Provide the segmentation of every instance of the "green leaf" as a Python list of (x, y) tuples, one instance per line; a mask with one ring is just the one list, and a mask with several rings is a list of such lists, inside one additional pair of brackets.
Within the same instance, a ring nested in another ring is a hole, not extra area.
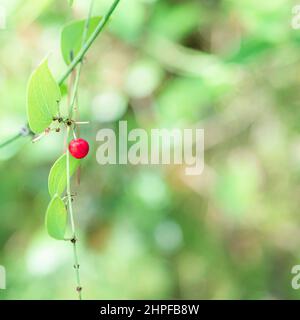
[(75, 0), (68, 0), (69, 4), (69, 6), (72, 6), (74, 1)]
[(27, 91), (27, 115), (30, 128), (34, 133), (40, 133), (44, 131), (50, 125), (53, 120), (53, 117), (58, 115), (59, 109), (58, 104), (61, 98), (60, 89), (50, 71), (48, 67), (48, 62), (46, 58), (32, 74), (29, 81)]
[(57, 195), (55, 195), (50, 202), (47, 209), (46, 216), (46, 221), (45, 221), (48, 234), (52, 237), (58, 240), (63, 240), (64, 238), (67, 222), (67, 210), (65, 205), (62, 199)]
[[(66, 154), (63, 154), (54, 164), (51, 169), (49, 174), (48, 181), (48, 188), (50, 196), (52, 197), (56, 194), (61, 195), (64, 191), (66, 187), (67, 182), (66, 161)], [(78, 167), (81, 161), (73, 157), (69, 157), (70, 159), (70, 176), (72, 176)]]
[[(86, 20), (80, 20), (78, 21), (74, 21), (64, 26), (61, 35), (61, 49), (62, 55), (66, 64), (70, 64), (72, 59), (78, 54), (82, 46), (84, 31)], [(102, 17), (93, 17), (90, 19), (89, 28), (87, 34), (87, 38), (93, 33), (96, 28)]]
[(67, 95), (68, 93), (68, 86), (64, 83), (60, 85), (60, 89), (62, 97)]

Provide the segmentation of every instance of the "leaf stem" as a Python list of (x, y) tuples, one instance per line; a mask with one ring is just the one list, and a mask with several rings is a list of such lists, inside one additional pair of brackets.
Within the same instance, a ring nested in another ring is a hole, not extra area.
[[(72, 202), (71, 188), (70, 177), (70, 154), (68, 149), (67, 148), (66, 155), (66, 160), (67, 182), (67, 192), (68, 206), (68, 210), (70, 218), (71, 229), (72, 231), (72, 236), (71, 240), (73, 247), (74, 267), (75, 271), (76, 283), (77, 284), (76, 291), (78, 292), (78, 296), (79, 300), (82, 300), (82, 291), (80, 275), (79, 270), (79, 266), (80, 268), (77, 250), (77, 244), (76, 231), (74, 218)], [(68, 125), (67, 132), (67, 139), (69, 138), (70, 132), (70, 128)]]

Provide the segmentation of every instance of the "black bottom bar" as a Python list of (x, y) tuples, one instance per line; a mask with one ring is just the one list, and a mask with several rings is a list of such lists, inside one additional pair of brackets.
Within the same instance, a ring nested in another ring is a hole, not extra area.
[(119, 300), (101, 301), (17, 301), (0, 301), (0, 319), (9, 318), (20, 318), (41, 319), (45, 318), (60, 319), (64, 317), (71, 320), (76, 319), (82, 319), (86, 320), (93, 319), (130, 319), (147, 318), (152, 319), (161, 318), (166, 319), (175, 317), (179, 319), (197, 319), (216, 316), (236, 316), (240, 319), (246, 316), (258, 317), (263, 309), (269, 316), (273, 315), (286, 317), (292, 311), (298, 312), (300, 305), (299, 301), (199, 301), (195, 300), (181, 301), (174, 300), (170, 301), (153, 300), (149, 301), (144, 300), (134, 301)]

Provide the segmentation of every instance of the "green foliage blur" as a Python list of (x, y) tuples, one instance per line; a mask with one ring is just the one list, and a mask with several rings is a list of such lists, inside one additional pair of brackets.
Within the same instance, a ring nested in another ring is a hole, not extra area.
[[(91, 126), (82, 126), (81, 136), (91, 141), (91, 153), (82, 165), (80, 186), (73, 180), (75, 196), (74, 207), (79, 236), (79, 249), (84, 299), (295, 299), (300, 297), (300, 292), (291, 288), (291, 268), (300, 262), (300, 214), (299, 210), (300, 176), (300, 31), (291, 28), (292, 8), (296, 1), (220, 0), (122, 0), (104, 33), (97, 39), (84, 62), (79, 94), (80, 118), (91, 121)], [(48, 202), (47, 179), (50, 168), (63, 151), (63, 133), (54, 133), (33, 144), (26, 138), (0, 150), (0, 264), (7, 268), (7, 290), (0, 290), (0, 299), (76, 299), (71, 243), (52, 240), (47, 234), (44, 225), (44, 215)], [(25, 102), (27, 81), (33, 69), (48, 55), (51, 69), (57, 79), (61, 76), (66, 67), (60, 52), (60, 33), (63, 25), (74, 19), (85, 19), (88, 9), (88, 0), (75, 0), (71, 9), (67, 0), (0, 0), (0, 5), (7, 10), (7, 27), (0, 31), (0, 142), (15, 134), (26, 121)], [(132, 127), (151, 128), (205, 128), (205, 169), (201, 176), (186, 176), (182, 166), (100, 166), (96, 161), (96, 151), (99, 145), (95, 138), (98, 130), (105, 127), (117, 127), (118, 120), (127, 119)], [(95, 0), (94, 16), (104, 15), (112, 0)]]

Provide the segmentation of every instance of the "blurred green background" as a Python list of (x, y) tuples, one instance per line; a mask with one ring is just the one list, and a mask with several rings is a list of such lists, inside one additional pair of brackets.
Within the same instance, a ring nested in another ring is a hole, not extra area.
[[(300, 263), (300, 214), (299, 209), (300, 175), (300, 31), (291, 28), (292, 8), (298, 1), (277, 0), (269, 1), (247, 0), (122, 0), (105, 33), (99, 37), (85, 60), (79, 92), (80, 119), (92, 121), (91, 125), (82, 129), (82, 136), (90, 141), (92, 149), (81, 170), (81, 185), (74, 188), (77, 193), (74, 204), (80, 240), (79, 249), (84, 299), (277, 299), (300, 298), (300, 291), (291, 289), (291, 267)], [(7, 269), (7, 290), (0, 290), (0, 299), (76, 299), (71, 244), (50, 239), (44, 227), (44, 214), (48, 203), (47, 178), (50, 167), (63, 151), (63, 133), (51, 135), (34, 144), (24, 139), (0, 151), (0, 263)], [(66, 68), (60, 53), (60, 32), (63, 25), (73, 19), (85, 18), (88, 10), (88, 0), (75, 0), (73, 9), (63, 0), (0, 0), (7, 13), (7, 28), (0, 31), (0, 118), (0, 142), (13, 135), (24, 124), (27, 80), (32, 71), (45, 56), (49, 55), (50, 66), (57, 79)], [(186, 176), (182, 166), (100, 166), (96, 161), (96, 133), (102, 127), (116, 127), (120, 119), (128, 120), (132, 127), (150, 128), (171, 127), (205, 129), (205, 170), (201, 176)], [(112, 0), (95, 0), (94, 15), (104, 15)]]

